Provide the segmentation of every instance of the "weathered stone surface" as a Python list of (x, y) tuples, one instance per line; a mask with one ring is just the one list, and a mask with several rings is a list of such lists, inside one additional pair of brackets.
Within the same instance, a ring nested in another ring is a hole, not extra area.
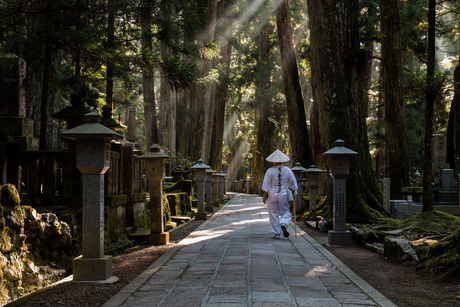
[(13, 244), (14, 248), (18, 250), (23, 251), (26, 249), (25, 242), (25, 241), (27, 237), (26, 235), (19, 233), (20, 234), (15, 234), (13, 238)]
[(75, 252), (71, 243), (71, 229), (67, 223), (59, 220), (55, 214), (51, 213), (40, 214), (32, 207), (21, 207), (19, 196), (14, 185), (5, 185), (0, 188), (0, 304), (2, 306), (11, 300), (42, 287), (47, 277), (41, 274), (33, 261), (56, 261), (64, 254), (71, 255)]
[(13, 235), (13, 231), (12, 230), (8, 228), (4, 228), (3, 230), (0, 230), (0, 252), (5, 253), (7, 253), (11, 251), (13, 247), (12, 240)]
[(411, 241), (402, 236), (398, 237), (386, 237), (384, 241), (384, 253), (387, 258), (395, 261), (403, 265), (408, 266), (414, 265), (418, 263), (419, 259), (414, 249), (413, 249)]
[(6, 223), (8, 223), (10, 227), (15, 228), (23, 227), (24, 225), (24, 214), (22, 210), (18, 207), (17, 208), (8, 212), (5, 217)]
[(8, 260), (0, 251), (0, 271), (7, 265), (8, 261)]
[[(0, 187), (0, 207), (3, 207), (3, 211), (14, 209), (18, 207), (20, 203), (20, 198), (18, 193), (14, 185), (10, 184), (6, 184)], [(0, 215), (2, 211), (0, 208)]]
[(8, 278), (8, 280), (13, 282), (21, 279), (22, 277), (23, 265), (21, 258), (21, 256), (16, 253), (11, 253), (10, 255), (10, 259), (8, 264), (3, 270), (4, 275)]

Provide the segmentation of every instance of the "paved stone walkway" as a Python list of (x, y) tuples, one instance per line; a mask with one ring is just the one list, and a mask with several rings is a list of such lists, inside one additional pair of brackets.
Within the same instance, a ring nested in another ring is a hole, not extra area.
[(293, 224), (289, 227), (290, 238), (273, 239), (270, 229), (267, 210), (260, 197), (254, 195), (236, 194), (234, 198), (195, 231), (159, 259), (147, 270), (110, 300), (102, 307), (127, 306), (179, 306), (183, 307), (200, 306), (257, 306), (315, 306), (396, 306), (351, 271), (322, 246), (298, 228), (298, 235), (295, 239)]

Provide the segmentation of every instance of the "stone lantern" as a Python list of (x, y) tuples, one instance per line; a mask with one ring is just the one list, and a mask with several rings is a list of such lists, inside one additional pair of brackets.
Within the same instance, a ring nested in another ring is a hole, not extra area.
[(225, 192), (225, 187), (226, 175), (222, 170), (219, 175), (219, 202), (222, 203), (224, 202), (224, 199), (223, 199)]
[(246, 194), (250, 194), (250, 188), (251, 180), (250, 178), (246, 178)]
[(295, 167), (291, 169), (293, 172), (297, 182), (298, 190), (296, 191), (293, 208), (295, 227), (295, 237), (297, 237), (296, 222), (296, 207), (300, 208), (302, 197), (301, 193), (302, 189), (302, 182), (304, 178), (303, 177), (302, 171), (307, 170), (298, 162), (297, 162)]
[(210, 168), (208, 169), (206, 169), (206, 177), (205, 181), (206, 183), (206, 188), (205, 195), (206, 195), (205, 199), (206, 203), (205, 210), (208, 212), (214, 212), (214, 209), (212, 203), (213, 193), (212, 189), (213, 175), (216, 171)]
[(100, 124), (102, 117), (96, 110), (85, 114), (86, 123), (61, 133), (62, 138), (76, 140), (76, 166), (82, 174), (82, 255), (73, 260), (73, 281), (87, 281), (106, 280), (112, 277), (112, 256), (108, 255), (104, 255), (104, 175), (110, 166), (110, 140), (124, 138), (116, 133)]
[(190, 168), (195, 170), (195, 178), (197, 182), (197, 203), (198, 211), (195, 215), (195, 219), (198, 220), (206, 220), (207, 218), (207, 214), (204, 209), (204, 182), (206, 178), (206, 170), (211, 168), (209, 166), (205, 164), (204, 164), (202, 159), (199, 159), (197, 164), (196, 164)]
[(303, 167), (301, 165), (299, 162), (297, 162), (295, 167), (294, 167), (291, 169), (293, 172), (297, 182), (298, 189), (296, 193), (295, 200), (296, 206), (300, 208), (302, 197), (302, 182), (304, 178), (303, 172), (307, 170)]
[(309, 209), (312, 219), (313, 217), (316, 221), (316, 198), (317, 190), (319, 183), (319, 174), (327, 171), (319, 169), (314, 165), (311, 165), (309, 168), (304, 171), (306, 173), (307, 183), (309, 190), (310, 199), (309, 202)]
[(357, 155), (357, 152), (356, 152), (344, 147), (344, 140), (339, 139), (335, 141), (335, 147), (324, 153), (322, 155), (331, 158), (331, 175), (333, 179), (333, 230), (328, 232), (328, 240), (330, 245), (351, 245), (352, 236), (350, 231), (346, 230), (346, 179), (349, 173), (350, 165), (350, 157)]
[(169, 242), (169, 233), (164, 232), (163, 196), (163, 180), (165, 177), (165, 160), (170, 157), (160, 152), (160, 148), (156, 145), (152, 145), (149, 152), (139, 157), (139, 159), (145, 159), (146, 176), (149, 182), (150, 204), (150, 217), (151, 229), (149, 237), (149, 244), (157, 244), (164, 245)]
[(219, 186), (220, 174), (216, 172), (212, 174), (212, 204), (214, 208), (215, 211), (218, 211), (220, 207), (219, 206)]

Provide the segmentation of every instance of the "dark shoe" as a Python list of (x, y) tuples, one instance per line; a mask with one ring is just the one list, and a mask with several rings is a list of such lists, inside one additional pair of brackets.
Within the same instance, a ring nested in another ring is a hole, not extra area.
[(284, 237), (287, 237), (285, 238), (289, 237), (289, 233), (286, 228), (287, 227), (283, 225), (282, 227), (281, 225), (281, 228), (283, 232)]

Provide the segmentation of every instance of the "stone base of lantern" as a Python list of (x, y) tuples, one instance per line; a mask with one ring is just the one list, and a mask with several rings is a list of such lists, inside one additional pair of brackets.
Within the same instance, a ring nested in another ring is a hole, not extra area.
[(335, 231), (331, 230), (333, 231), (328, 231), (328, 244), (332, 245), (336, 245), (351, 246), (352, 242), (352, 235), (350, 231)]
[(149, 244), (154, 245), (165, 245), (169, 243), (169, 233), (165, 232), (161, 233), (155, 234), (150, 234), (149, 237)]
[(81, 255), (73, 260), (73, 281), (103, 281), (109, 279), (112, 275), (112, 256), (108, 255), (104, 255), (103, 257), (99, 258), (85, 258)]
[(195, 220), (207, 220), (207, 213), (205, 212), (199, 212), (195, 213)]

